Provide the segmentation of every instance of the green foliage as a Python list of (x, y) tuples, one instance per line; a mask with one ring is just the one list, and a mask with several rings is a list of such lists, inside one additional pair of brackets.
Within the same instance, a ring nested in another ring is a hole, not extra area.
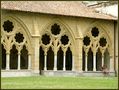
[(5, 78), (1, 78), (1, 88), (4, 89), (44, 89), (42, 88), (49, 89), (63, 89), (61, 88), (66, 89), (117, 89), (118, 85), (118, 78), (116, 77), (48, 77), (42, 76), (39, 76), (35, 77), (15, 77)]

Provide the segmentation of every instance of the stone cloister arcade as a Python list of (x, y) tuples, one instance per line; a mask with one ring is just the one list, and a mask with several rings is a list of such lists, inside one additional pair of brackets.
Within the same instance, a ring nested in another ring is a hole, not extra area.
[(111, 45), (109, 40), (107, 36), (104, 32), (104, 31), (101, 30), (101, 28), (93, 27), (92, 26), (91, 30), (90, 30), (86, 33), (84, 38), (83, 39), (83, 54), (82, 52), (83, 56), (83, 70), (86, 71), (101, 71), (103, 66), (104, 67), (108, 68), (108, 70), (111, 70), (112, 64), (113, 66), (112, 62), (113, 63), (111, 59), (112, 59), (111, 50), (110, 52), (111, 48), (110, 45)]
[[(59, 70), (66, 71), (75, 71), (75, 47), (78, 47), (75, 45), (75, 41), (72, 35), (67, 29), (65, 26), (58, 22), (53, 22), (55, 23), (51, 24), (40, 33), (41, 35), (41, 37), (39, 39), (39, 70), (45, 70), (43, 71), (51, 70), (55, 71)], [(2, 69), (9, 70), (13, 69), (16, 70), (22, 70), (26, 69), (28, 70), (32, 70), (34, 60), (32, 60), (33, 53), (32, 51), (33, 47), (31, 43), (30, 37), (31, 37), (27, 32), (23, 25), (16, 20), (12, 18), (9, 17), (2, 20), (1, 38), (2, 48)], [(82, 42), (83, 45), (81, 46), (82, 50), (83, 51), (79, 54), (82, 54), (82, 67), (81, 65), (82, 71), (101, 71), (101, 69), (105, 64), (109, 70), (113, 69), (112, 53), (111, 42), (109, 38), (108, 37), (107, 33), (105, 33), (102, 29), (102, 28), (95, 26), (93, 26), (83, 35)]]
[(55, 70), (53, 71), (61, 70), (65, 71), (66, 70), (73, 70), (74, 68), (74, 63), (73, 61), (74, 57), (73, 59), (72, 43), (71, 36), (66, 33), (66, 31), (65, 31), (63, 26), (59, 24), (55, 23), (48, 28), (46, 29), (41, 38), (40, 47), (40, 62), (41, 68), (39, 68), (46, 71), (47, 70)]
[(28, 38), (28, 36), (24, 30), (23, 26), (14, 19), (10, 17), (9, 17), (6, 19), (7, 18), (3, 19), (1, 31), (1, 35), (2, 51), (2, 69), (5, 70), (3, 69), (8, 70), (13, 69), (13, 70), (17, 69), (16, 70), (26, 69), (30, 70), (31, 68), (31, 52), (29, 48), (31, 48), (30, 45)]

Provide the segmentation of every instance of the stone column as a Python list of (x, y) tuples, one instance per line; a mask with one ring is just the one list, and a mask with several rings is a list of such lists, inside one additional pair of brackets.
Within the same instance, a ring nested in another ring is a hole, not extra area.
[(66, 53), (64, 52), (63, 64), (63, 71), (67, 70), (66, 69)]
[(55, 54), (54, 57), (54, 71), (57, 71), (57, 54)]
[(31, 70), (31, 54), (29, 54), (28, 57), (28, 70)]
[(93, 71), (96, 71), (96, 54), (93, 54)]
[(20, 58), (21, 54), (22, 53), (18, 52), (18, 65), (17, 69), (20, 70)]
[(104, 65), (104, 55), (102, 55), (102, 68)]
[(39, 37), (35, 38), (34, 39), (34, 43), (33, 41), (34, 45), (34, 60), (33, 64), (34, 68), (33, 66), (34, 71), (33, 72), (37, 74), (39, 74)]
[(44, 58), (45, 56), (44, 65), (44, 71), (48, 70), (47, 69), (47, 53), (45, 51)]
[(74, 54), (72, 57), (72, 71), (74, 71), (74, 62), (75, 58), (74, 60)]
[(114, 61), (112, 56), (110, 56), (110, 71), (113, 72), (114, 72)]
[(85, 70), (86, 72), (88, 67), (87, 66), (87, 60), (88, 56), (86, 52), (85, 57)]
[(9, 70), (10, 68), (10, 53), (6, 53), (6, 70)]

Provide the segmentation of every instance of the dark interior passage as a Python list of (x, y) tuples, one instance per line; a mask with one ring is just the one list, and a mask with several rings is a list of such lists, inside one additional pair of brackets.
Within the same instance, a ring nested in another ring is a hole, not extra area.
[(87, 67), (89, 68), (86, 70), (90, 71), (93, 71), (93, 53), (90, 47), (88, 54)]
[(96, 54), (96, 71), (101, 71), (102, 63), (102, 55), (100, 51), (100, 50), (99, 48)]
[(69, 47), (68, 48), (66, 52), (66, 70), (72, 70), (72, 53)]
[(40, 47), (40, 56), (39, 54), (40, 58), (39, 67), (40, 70), (44, 70), (44, 52), (42, 47)]
[(28, 69), (28, 52), (25, 45), (24, 45), (22, 50), (21, 51), (21, 66), (20, 64), (21, 69)]
[(2, 69), (5, 69), (6, 67), (6, 49), (5, 51), (4, 47), (2, 43)]
[(83, 47), (82, 52), (83, 50), (82, 57), (83, 55), (82, 61), (83, 59), (82, 64), (82, 70), (85, 71), (85, 52)]
[[(109, 71), (110, 67), (110, 55), (108, 50), (107, 48), (104, 54), (104, 66), (105, 64), (108, 69)], [(113, 61), (112, 60), (112, 62), (113, 62)]]
[(51, 47), (50, 47), (47, 53), (47, 70), (53, 70), (54, 64), (54, 53)]
[(60, 48), (57, 54), (57, 70), (63, 70), (63, 52), (61, 48)]
[(15, 45), (13, 45), (11, 50), (10, 51), (10, 69), (17, 69), (18, 63), (18, 52)]

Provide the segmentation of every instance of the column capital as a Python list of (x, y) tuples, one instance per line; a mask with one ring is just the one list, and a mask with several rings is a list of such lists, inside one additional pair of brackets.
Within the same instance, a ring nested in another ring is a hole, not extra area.
[(85, 53), (85, 56), (88, 56), (88, 53)]
[(66, 53), (64, 51), (64, 56), (66, 56)]
[(57, 55), (57, 51), (54, 51), (54, 55)]
[(57, 53), (54, 53), (54, 56), (57, 56)]
[(31, 53), (28, 53), (28, 55), (31, 55)]
[(114, 56), (110, 55), (110, 59), (111, 58)]
[(44, 52), (44, 55), (47, 56), (47, 52)]
[(6, 54), (10, 54), (10, 51), (6, 51)]
[(20, 53), (22, 52), (18, 52), (18, 55), (22, 54)]
[(96, 52), (93, 52), (93, 56), (96, 56)]

